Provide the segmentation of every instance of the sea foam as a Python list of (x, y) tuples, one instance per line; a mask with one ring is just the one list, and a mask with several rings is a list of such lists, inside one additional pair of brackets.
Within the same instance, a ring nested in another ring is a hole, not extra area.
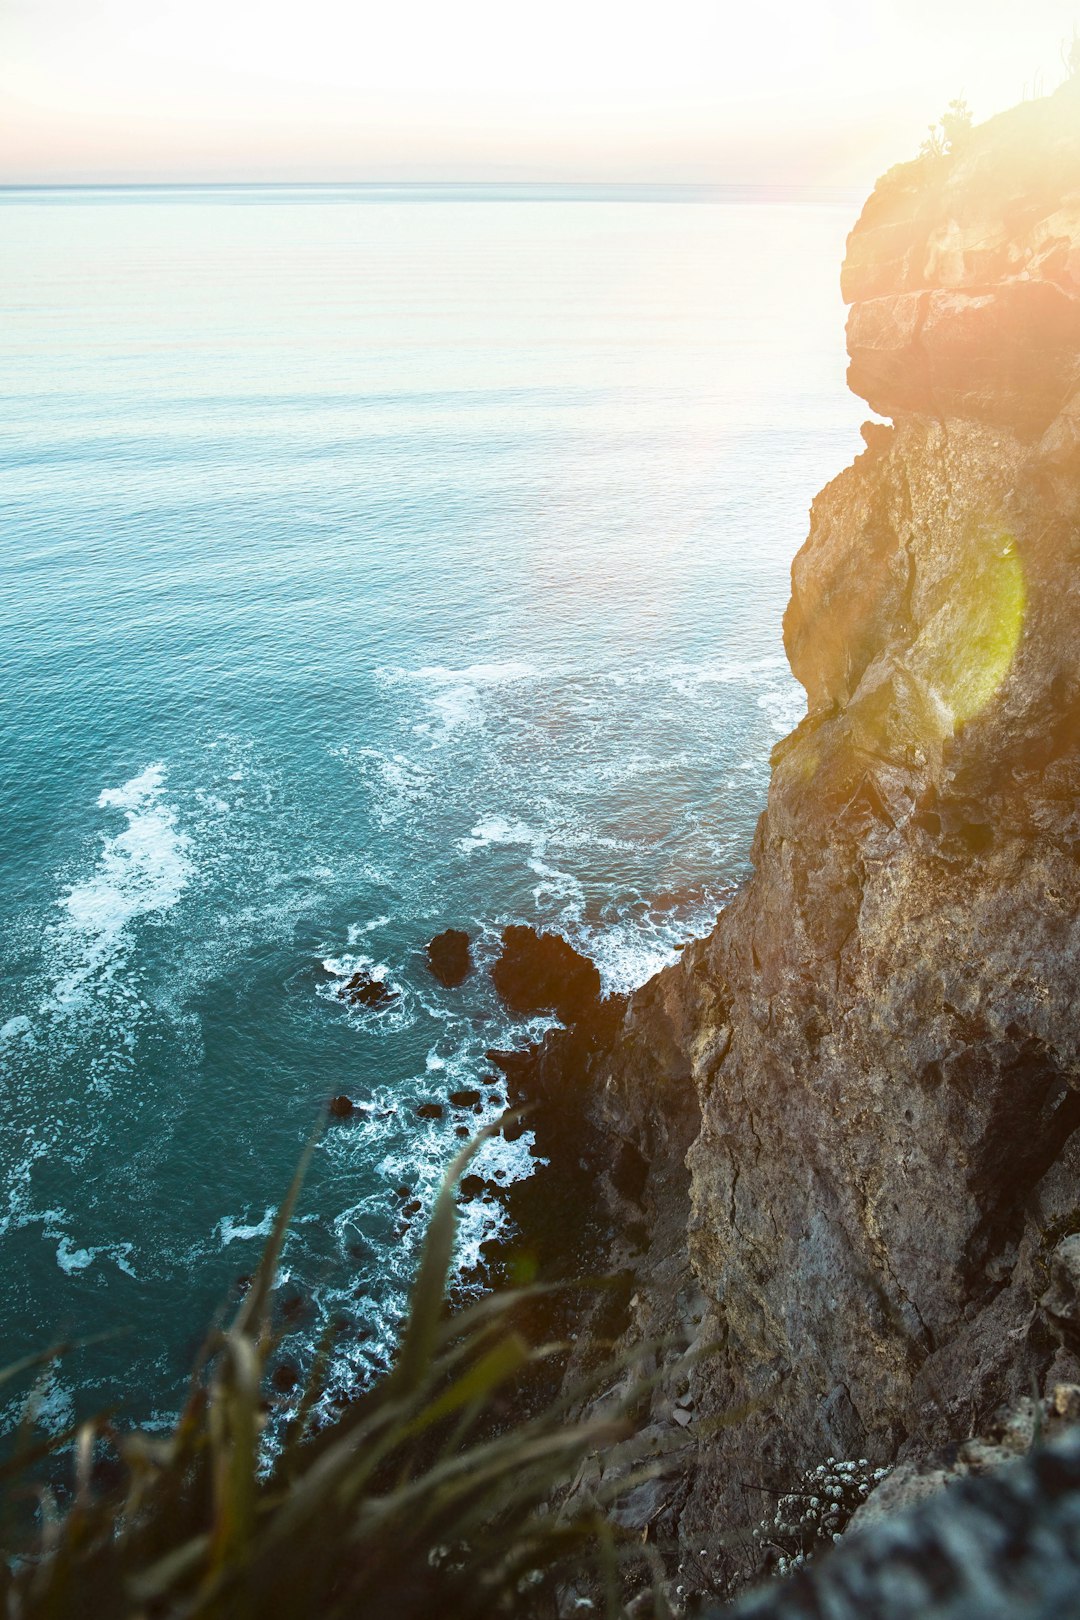
[(97, 800), (98, 808), (123, 812), (126, 823), (123, 830), (104, 839), (96, 866), (89, 878), (68, 887), (58, 903), (62, 918), (52, 931), (58, 966), (51, 999), (54, 1009), (81, 1006), (102, 980), (110, 980), (133, 946), (132, 927), (139, 919), (158, 916), (177, 905), (192, 875), (191, 839), (177, 827), (176, 813), (164, 800), (165, 766), (159, 763), (151, 765), (119, 788), (102, 790)]

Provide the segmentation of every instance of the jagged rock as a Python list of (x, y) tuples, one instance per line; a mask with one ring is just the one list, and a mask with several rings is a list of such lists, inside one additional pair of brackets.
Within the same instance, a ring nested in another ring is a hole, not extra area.
[(1058, 1243), (1050, 1257), (1051, 1286), (1039, 1301), (1045, 1311), (1060, 1321), (1073, 1324), (1080, 1323), (1080, 1234), (1072, 1234)]
[(481, 1101), (481, 1092), (474, 1088), (465, 1088), (452, 1092), (449, 1096), (450, 1103), (456, 1107), (473, 1107)]
[(428, 967), (435, 978), (446, 987), (453, 988), (461, 984), (471, 971), (472, 963), (469, 934), (462, 930), (448, 929), (433, 938), (427, 946)]
[[(909, 164), (878, 187), (850, 240), (843, 284), (851, 302), (852, 383), (895, 421), (869, 428), (866, 451), (815, 499), (808, 539), (794, 562), (784, 645), (808, 698), (808, 716), (775, 750), (768, 804), (753, 842), (754, 873), (706, 938), (633, 996), (619, 1025), (592, 1050), (567, 1049), (572, 1082), (613, 1159), (629, 1141), (649, 1166), (632, 1214), (607, 1170), (599, 1179), (617, 1235), (597, 1269), (629, 1268), (622, 1346), (686, 1330), (708, 1354), (692, 1370), (695, 1424), (711, 1441), (689, 1448), (676, 1518), (682, 1545), (700, 1547), (714, 1525), (750, 1529), (745, 1481), (777, 1492), (832, 1454), (891, 1464), (965, 1439), (973, 1419), (1069, 1373), (1080, 1279), (1070, 1239), (1080, 1201), (1080, 673), (1080, 90), (1076, 84), (973, 131), (959, 156), (940, 165)], [(717, 1555), (723, 1578), (746, 1579), (753, 1557), (730, 1549)], [(672, 1392), (661, 1370), (645, 1423), (669, 1412)], [(625, 1239), (639, 1218), (651, 1236), (641, 1255)]]
[(962, 1480), (937, 1499), (844, 1536), (832, 1556), (811, 1565), (791, 1579), (751, 1595), (731, 1609), (709, 1611), (714, 1620), (793, 1620), (828, 1615), (830, 1620), (996, 1620), (1063, 1620), (1080, 1615), (1080, 1432), (1075, 1431), (990, 1476)]
[(427, 1102), (419, 1105), (416, 1109), (416, 1116), (421, 1119), (440, 1120), (446, 1115), (444, 1105), (436, 1102)]
[(351, 1098), (346, 1095), (342, 1094), (332, 1098), (328, 1106), (328, 1113), (331, 1118), (338, 1119), (344, 1119), (352, 1117), (357, 1113), (361, 1111)]
[(600, 997), (601, 985), (599, 973), (594, 964), (559, 935), (539, 932), (528, 926), (511, 924), (503, 930), (501, 954), (492, 968), (492, 978), (499, 994), (513, 1012), (525, 1016), (544, 1011), (553, 1011), (567, 1024), (592, 1013)]
[(391, 1005), (399, 999), (399, 993), (380, 979), (374, 977), (366, 970), (358, 970), (344, 984), (339, 992), (340, 996), (352, 1005), (362, 1006), (373, 1009), (383, 1009)]

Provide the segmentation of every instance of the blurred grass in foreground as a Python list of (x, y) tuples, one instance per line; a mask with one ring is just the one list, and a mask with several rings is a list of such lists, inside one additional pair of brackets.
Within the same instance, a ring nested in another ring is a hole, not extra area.
[[(456, 1158), (435, 1202), (394, 1368), (332, 1424), (318, 1429), (311, 1422), (330, 1345), (324, 1345), (270, 1467), (266, 1465), (264, 1377), (275, 1343), (269, 1308), (280, 1252), (306, 1167), (306, 1158), (280, 1211), (256, 1275), (230, 1326), (210, 1332), (193, 1372), (188, 1398), (170, 1433), (120, 1432), (103, 1416), (56, 1437), (35, 1435), (32, 1397), (26, 1421), (1, 1465), (0, 1610), (7, 1620), (132, 1617), (243, 1620), (392, 1616), (397, 1620), (554, 1615), (556, 1588), (571, 1577), (591, 1578), (609, 1617), (622, 1615), (622, 1570), (628, 1551), (641, 1567), (632, 1585), (652, 1585), (655, 1615), (668, 1614), (647, 1550), (618, 1547), (598, 1495), (583, 1507), (554, 1508), (551, 1493), (571, 1481), (586, 1456), (631, 1434), (623, 1412), (611, 1420), (574, 1423), (566, 1416), (619, 1369), (608, 1363), (584, 1385), (531, 1411), (527, 1402), (504, 1401), (568, 1350), (565, 1344), (530, 1345), (514, 1322), (542, 1286), (496, 1293), (453, 1315), (446, 1306), (455, 1231), (457, 1179), (489, 1128)], [(45, 1479), (51, 1458), (72, 1453), (74, 1481), (62, 1504)], [(6, 1383), (56, 1358), (55, 1349), (0, 1373)], [(618, 1494), (634, 1482), (623, 1472)]]

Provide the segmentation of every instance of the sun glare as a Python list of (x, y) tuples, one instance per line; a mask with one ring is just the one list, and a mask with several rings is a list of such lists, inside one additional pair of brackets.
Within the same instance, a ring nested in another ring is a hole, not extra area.
[(976, 717), (998, 692), (1010, 670), (1020, 644), (1025, 619), (1026, 589), (1023, 568), (1011, 535), (991, 523), (974, 534), (958, 565), (938, 587), (940, 605), (930, 616), (913, 650), (912, 666), (932, 688), (942, 704), (943, 717), (949, 730)]
[(78, 0), (13, 0), (0, 23), (0, 180), (443, 178), (681, 179), (866, 185), (896, 153), (917, 146), (927, 124), (953, 96), (964, 94), (981, 117), (1052, 81), (1074, 19), (1073, 0), (1033, 0), (1028, 6), (960, 0), (945, 10), (917, 0), (831, 0), (813, 5), (732, 6), (709, 0), (675, 0), (667, 7), (559, 0), (541, 10), (472, 0), (450, 9), (427, 0), (379, 8), (316, 0), (300, 16), (285, 0), (140, 4), (124, 0), (88, 8)]

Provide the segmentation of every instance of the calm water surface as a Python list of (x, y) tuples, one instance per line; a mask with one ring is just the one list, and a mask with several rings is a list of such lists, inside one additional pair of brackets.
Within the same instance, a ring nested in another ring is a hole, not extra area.
[[(248, 1270), (322, 1103), (340, 1091), (375, 1104), (369, 1120), (331, 1127), (318, 1149), (287, 1255), (287, 1290), (305, 1302), (287, 1346), (302, 1361), (328, 1319), (344, 1318), (334, 1382), (344, 1388), (386, 1352), (419, 1230), (395, 1238), (400, 1186), (429, 1201), (461, 1120), (417, 1121), (415, 1107), (486, 1075), (485, 1049), (530, 1032), (507, 1024), (481, 971), (459, 991), (442, 991), (423, 966), (425, 941), (447, 924), (470, 929), (482, 964), (507, 920), (558, 927), (595, 956), (610, 987), (638, 984), (710, 921), (746, 865), (772, 744), (803, 711), (780, 648), (780, 620), (812, 493), (858, 450), (859, 404), (846, 394), (837, 268), (853, 209), (833, 203), (659, 194), (337, 189), (0, 193), (0, 646), (3, 672), (0, 711), (0, 1364), (61, 1334), (129, 1330), (72, 1358), (49, 1386), (48, 1415), (117, 1399), (139, 1419), (170, 1411), (191, 1349), (214, 1308)], [(366, 965), (400, 992), (388, 1011), (350, 1010), (336, 995), (342, 976)], [(484, 1149), (487, 1172), (505, 1182), (529, 1171), (528, 1139)], [(494, 1203), (467, 1207), (463, 1259), (500, 1224)]]

